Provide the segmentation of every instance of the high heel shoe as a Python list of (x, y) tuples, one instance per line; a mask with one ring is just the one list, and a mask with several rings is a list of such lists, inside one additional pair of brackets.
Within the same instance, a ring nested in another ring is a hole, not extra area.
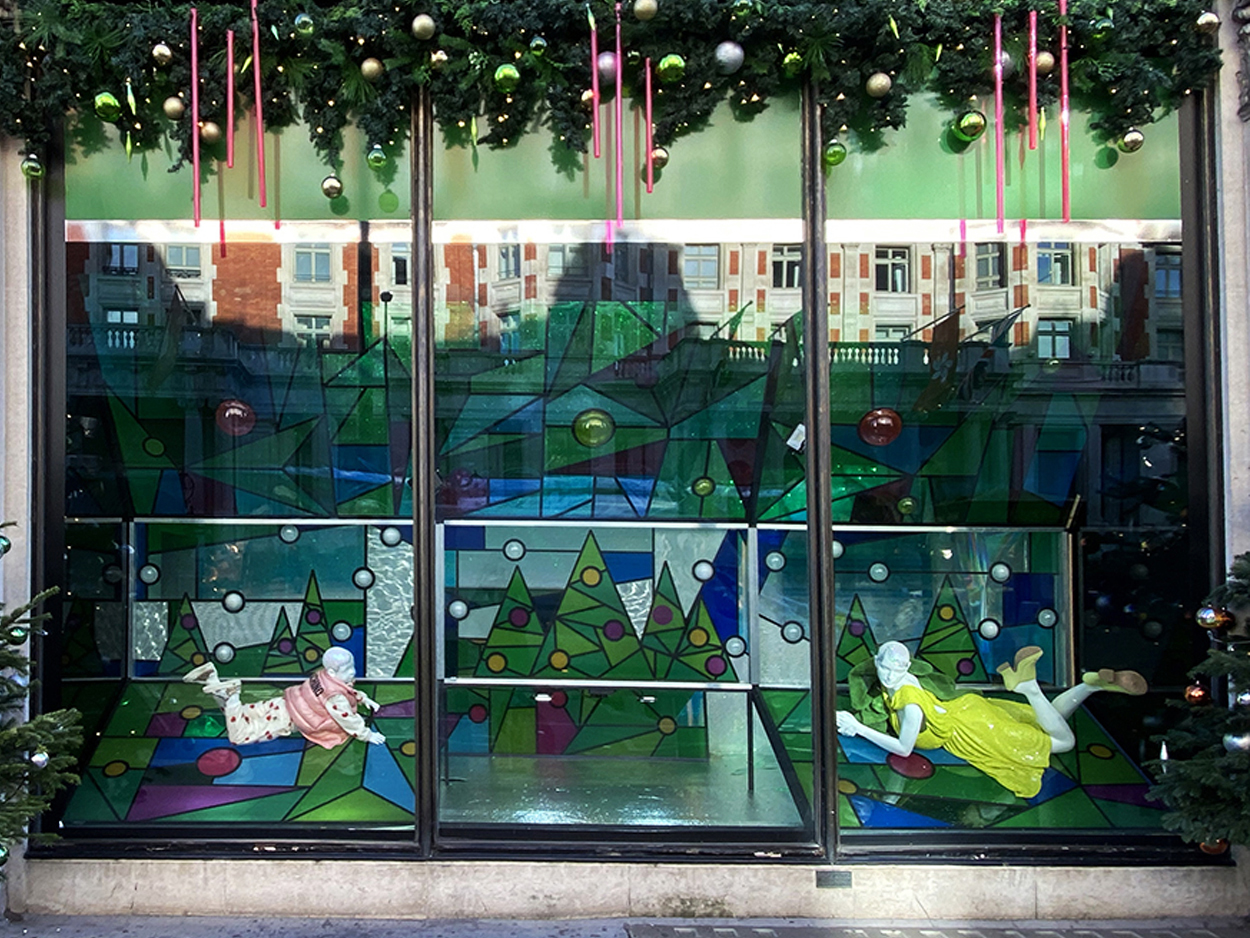
[(1016, 654), (1013, 665), (1004, 663), (997, 668), (997, 672), (1002, 675), (1005, 687), (1008, 691), (1015, 691), (1018, 685), (1025, 682), (1036, 680), (1036, 663), (1044, 654), (1043, 649), (1037, 646), (1027, 646), (1020, 649)]

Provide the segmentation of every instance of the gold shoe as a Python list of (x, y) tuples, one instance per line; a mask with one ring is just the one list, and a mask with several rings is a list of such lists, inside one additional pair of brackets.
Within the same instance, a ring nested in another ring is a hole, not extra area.
[(1101, 690), (1127, 694), (1133, 696), (1139, 696), (1147, 693), (1148, 687), (1146, 679), (1138, 672), (1131, 670), (1117, 670), (1106, 668), (1094, 671), (1083, 674), (1082, 682)]
[(1020, 649), (1016, 654), (1013, 666), (1004, 663), (997, 668), (997, 672), (1003, 676), (1004, 684), (1008, 691), (1015, 691), (1019, 684), (1029, 681), (1036, 680), (1036, 663), (1044, 654), (1043, 649), (1038, 646), (1027, 646)]

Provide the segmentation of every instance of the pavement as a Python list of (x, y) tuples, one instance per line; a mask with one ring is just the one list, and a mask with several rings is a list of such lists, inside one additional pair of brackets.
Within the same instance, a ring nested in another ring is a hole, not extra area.
[(1085, 921), (1051, 922), (856, 922), (797, 919), (657, 919), (653, 920), (621, 919), (532, 921), (476, 920), (414, 920), (176, 916), (104, 916), (20, 915), (9, 912), (7, 923), (0, 919), (0, 938), (257, 938), (1250, 938), (1250, 920), (1234, 919), (1095, 922)]

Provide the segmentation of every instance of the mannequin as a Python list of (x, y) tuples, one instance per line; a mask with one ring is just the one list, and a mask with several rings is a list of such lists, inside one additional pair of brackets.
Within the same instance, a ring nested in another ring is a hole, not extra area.
[(1025, 704), (989, 698), (970, 692), (945, 701), (923, 688), (911, 670), (911, 652), (900, 642), (887, 642), (879, 648), (874, 661), (894, 736), (869, 727), (848, 711), (836, 712), (837, 731), (842, 735), (863, 738), (892, 754), (907, 757), (916, 748), (942, 748), (978, 768), (1024, 799), (1040, 792), (1042, 774), (1048, 766), (1051, 753), (1072, 751), (1076, 739), (1066, 720), (1093, 694), (1104, 690), (1139, 696), (1147, 691), (1146, 681), (1138, 672), (1104, 669), (1083, 674), (1082, 681), (1051, 700), (1044, 695), (1036, 679), (1036, 664), (1044, 652), (1037, 646), (1022, 647), (1012, 663), (999, 666), (1007, 690), (1022, 695)]
[(362, 703), (374, 712), (381, 706), (353, 686), (356, 675), (354, 656), (346, 649), (335, 647), (324, 653), (321, 668), (302, 683), (288, 688), (282, 696), (244, 705), (240, 698), (242, 683), (237, 679), (223, 681), (218, 677), (214, 663), (207, 663), (196, 668), (183, 677), (184, 682), (203, 684), (203, 692), (213, 697), (227, 718), (227, 733), (231, 744), (240, 745), (269, 740), (297, 732), (323, 748), (332, 749), (354, 737), (373, 744), (385, 743), (383, 735), (368, 728), (357, 709)]

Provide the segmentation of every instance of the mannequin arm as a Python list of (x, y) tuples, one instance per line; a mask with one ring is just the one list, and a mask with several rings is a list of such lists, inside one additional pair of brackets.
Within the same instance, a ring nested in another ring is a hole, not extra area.
[(896, 737), (867, 727), (852, 714), (847, 711), (838, 711), (836, 717), (838, 734), (854, 737), (858, 736), (893, 754), (905, 757), (913, 752), (918, 736), (923, 724), (923, 712), (918, 704), (908, 704), (903, 708), (900, 718), (899, 735)]

